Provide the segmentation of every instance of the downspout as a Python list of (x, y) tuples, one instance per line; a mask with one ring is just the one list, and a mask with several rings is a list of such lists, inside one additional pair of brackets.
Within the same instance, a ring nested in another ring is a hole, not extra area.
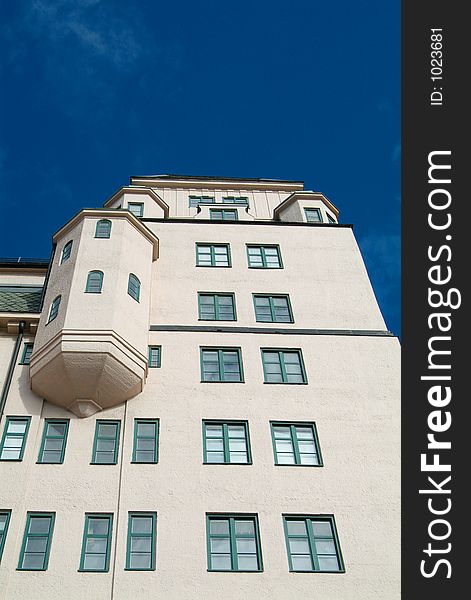
[(22, 341), (24, 329), (26, 324), (25, 321), (19, 321), (19, 329), (14, 348), (12, 354), (6, 377), (2, 391), (0, 399), (0, 423), (3, 416), (4, 410), (13, 375), (14, 369), (18, 359), (18, 356)]

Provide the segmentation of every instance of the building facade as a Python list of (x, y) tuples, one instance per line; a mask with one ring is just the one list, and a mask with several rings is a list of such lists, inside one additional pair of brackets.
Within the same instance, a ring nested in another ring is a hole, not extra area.
[(54, 234), (51, 260), (0, 259), (0, 599), (92, 598), (101, 599), (165, 598), (172, 599), (221, 598), (367, 600), (400, 598), (400, 464), (399, 343), (385, 326), (350, 225), (338, 223), (338, 210), (323, 194), (304, 190), (303, 182), (162, 175), (133, 178), (99, 209), (84, 209)]

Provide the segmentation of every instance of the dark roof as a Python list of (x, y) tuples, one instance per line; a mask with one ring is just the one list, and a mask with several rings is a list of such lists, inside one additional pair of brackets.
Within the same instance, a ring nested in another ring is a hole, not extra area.
[(39, 286), (5, 285), (0, 285), (0, 312), (15, 313), (39, 313), (43, 288)]
[(49, 263), (49, 259), (39, 258), (7, 257), (0, 257), (0, 268), (40, 268), (47, 269)]
[(131, 176), (131, 180), (135, 178), (138, 179), (179, 179), (201, 181), (216, 180), (233, 181), (237, 181), (244, 182), (242, 181), (261, 182), (288, 183), (304, 184), (304, 182), (300, 180), (284, 180), (276, 179), (254, 178), (227, 177), (225, 176), (197, 176), (173, 174), (158, 174), (160, 175), (140, 176)]

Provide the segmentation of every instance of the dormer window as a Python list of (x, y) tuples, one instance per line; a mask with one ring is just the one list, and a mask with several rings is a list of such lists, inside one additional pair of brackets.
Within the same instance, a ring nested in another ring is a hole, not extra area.
[(210, 218), (211, 220), (234, 221), (238, 220), (238, 214), (236, 209), (210, 209)]
[(321, 223), (323, 222), (321, 212), (319, 208), (305, 208), (304, 210), (307, 222), (317, 223)]
[(107, 219), (102, 219), (97, 222), (96, 227), (95, 234), (95, 238), (101, 238), (106, 239), (110, 238), (111, 228), (111, 221)]
[(192, 207), (196, 207), (201, 204), (214, 204), (215, 202), (215, 197), (209, 196), (198, 196), (190, 195), (189, 198), (189, 206)]
[(135, 217), (139, 218), (143, 217), (144, 207), (144, 203), (128, 203), (128, 209)]
[(331, 217), (329, 213), (327, 213), (327, 217), (329, 225), (330, 224), (335, 224), (337, 223), (335, 219), (332, 217)]
[(67, 242), (63, 248), (61, 258), (60, 264), (62, 264), (67, 261), (70, 257), (72, 248), (73, 241), (71, 240)]
[(225, 196), (227, 197), (222, 197), (222, 203), (225, 204), (235, 204), (239, 205), (248, 206), (248, 199), (247, 197), (237, 196)]

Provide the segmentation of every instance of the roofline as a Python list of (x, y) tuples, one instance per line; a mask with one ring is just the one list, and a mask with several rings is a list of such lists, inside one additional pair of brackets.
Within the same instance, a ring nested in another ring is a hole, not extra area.
[(162, 208), (166, 217), (168, 217), (170, 209), (167, 203), (151, 188), (144, 186), (140, 187), (136, 186), (123, 186), (117, 190), (114, 194), (107, 199), (103, 205), (106, 208), (117, 200), (118, 198), (127, 193), (132, 194), (141, 194), (149, 196)]
[(133, 176), (130, 178), (131, 186), (141, 186), (149, 188), (156, 187), (156, 188), (163, 187), (178, 188), (212, 190), (232, 190), (236, 189), (245, 190), (260, 190), (283, 191), (290, 193), (294, 191), (302, 191), (304, 188), (304, 181), (285, 180), (244, 178), (236, 178), (208, 176), (166, 175), (157, 175), (153, 176)]
[(243, 181), (254, 182), (281, 183), (301, 184), (304, 185), (304, 181), (300, 180), (286, 180), (278, 179), (256, 178), (245, 178), (221, 176), (200, 176), (172, 174), (160, 174), (162, 175), (139, 176), (130, 176), (130, 183), (134, 179), (157, 179), (162, 180), (173, 179), (177, 179), (193, 181), (217, 181), (221, 180), (226, 181), (235, 181), (239, 182)]
[(2, 270), (9, 269), (14, 270), (18, 269), (31, 270), (42, 270), (46, 271), (48, 267), (49, 263), (49, 259), (28, 259), (1, 257), (0, 260), (0, 269)]

